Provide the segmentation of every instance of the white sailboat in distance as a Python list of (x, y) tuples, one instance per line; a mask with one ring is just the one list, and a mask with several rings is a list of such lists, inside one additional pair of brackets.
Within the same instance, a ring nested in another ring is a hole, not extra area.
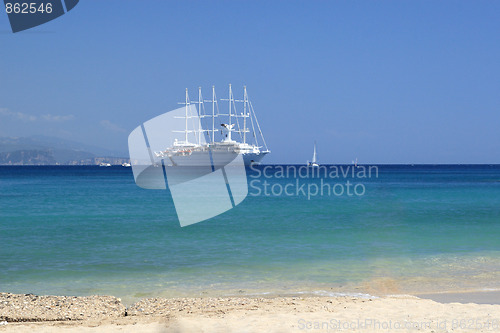
[(312, 161), (310, 162), (308, 162), (308, 166), (315, 167), (319, 167), (319, 164), (317, 162), (316, 143), (317, 142), (314, 142), (314, 146), (313, 153)]

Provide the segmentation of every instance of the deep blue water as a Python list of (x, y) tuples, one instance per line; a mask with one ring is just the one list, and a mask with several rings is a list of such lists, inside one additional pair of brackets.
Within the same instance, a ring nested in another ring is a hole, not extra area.
[[(180, 228), (169, 191), (141, 189), (135, 185), (131, 169), (120, 167), (0, 167), (0, 292), (77, 295), (112, 294), (129, 300), (145, 296), (210, 295), (313, 292), (383, 293), (500, 288), (500, 166), (378, 166), (378, 174), (368, 178), (347, 176), (307, 177), (280, 174), (287, 166), (260, 166), (257, 172), (249, 170), (249, 195), (242, 203), (230, 211), (206, 221), (186, 227)], [(344, 188), (343, 195), (306, 195), (325, 183), (339, 191)], [(363, 185), (363, 195), (345, 193), (347, 181)], [(311, 187), (305, 194), (295, 192), (297, 184)], [(279, 191), (289, 184), (291, 196)], [(264, 192), (264, 180), (268, 182), (268, 196)]]

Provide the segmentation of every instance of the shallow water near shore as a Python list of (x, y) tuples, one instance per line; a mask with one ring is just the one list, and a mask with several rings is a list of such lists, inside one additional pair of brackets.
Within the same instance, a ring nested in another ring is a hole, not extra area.
[[(0, 290), (8, 292), (65, 295), (108, 294), (130, 300), (154, 296), (214, 296), (223, 295), (366, 294), (427, 293), (446, 291), (500, 289), (500, 166), (378, 166), (378, 174), (369, 178), (347, 177), (276, 177), (277, 166), (269, 167), (270, 179), (262, 172), (265, 165), (249, 172), (249, 195), (240, 205), (224, 214), (188, 227), (180, 228), (169, 191), (140, 189), (135, 185), (130, 167), (0, 167)], [(287, 195), (276, 190), (265, 195), (263, 180), (279, 189), (298, 180), (304, 184), (343, 184), (347, 181), (365, 186), (363, 195)]]

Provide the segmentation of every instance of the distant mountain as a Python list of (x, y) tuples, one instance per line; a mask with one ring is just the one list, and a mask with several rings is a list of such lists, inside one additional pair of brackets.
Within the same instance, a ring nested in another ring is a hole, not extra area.
[(102, 148), (84, 144), (74, 141), (44, 136), (32, 136), (28, 137), (0, 137), (0, 164), (17, 165), (41, 165), (64, 164), (95, 164), (106, 159), (117, 162), (121, 160), (125, 161), (128, 154), (124, 153), (120, 153)]
[(37, 136), (21, 137), (0, 137), (0, 152), (4, 152), (11, 151), (29, 149), (62, 149), (78, 151), (84, 151), (101, 156), (108, 156), (119, 157), (128, 155), (127, 152), (119, 152), (75, 141), (48, 136), (36, 135)]
[(0, 165), (53, 165), (57, 163), (53, 156), (51, 152), (47, 151), (39, 150), (19, 150), (12, 152), (4, 152), (0, 153)]

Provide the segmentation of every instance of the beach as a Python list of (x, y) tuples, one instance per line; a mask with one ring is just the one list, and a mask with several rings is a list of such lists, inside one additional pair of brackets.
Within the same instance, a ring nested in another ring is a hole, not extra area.
[(499, 330), (500, 312), (500, 304), (448, 303), (441, 303), (408, 295), (396, 295), (380, 297), (282, 297), (260, 298), (237, 297), (201, 298), (153, 298), (143, 299), (125, 308), (119, 299), (108, 296), (75, 297), (59, 296), (42, 296), (2, 293), (0, 297), (0, 332), (337, 332), (495, 332)]

